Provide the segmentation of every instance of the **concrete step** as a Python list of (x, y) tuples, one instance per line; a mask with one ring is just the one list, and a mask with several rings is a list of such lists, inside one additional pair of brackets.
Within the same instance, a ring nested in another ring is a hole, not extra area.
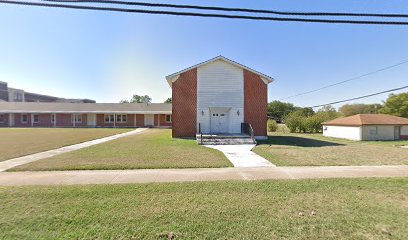
[[(254, 144), (254, 143), (251, 138), (210, 138), (212, 139), (207, 138), (203, 138), (202, 140), (202, 144), (205, 145), (235, 145), (250, 144)], [(197, 138), (197, 143), (200, 144), (201, 144), (201, 142), (200, 138)]]

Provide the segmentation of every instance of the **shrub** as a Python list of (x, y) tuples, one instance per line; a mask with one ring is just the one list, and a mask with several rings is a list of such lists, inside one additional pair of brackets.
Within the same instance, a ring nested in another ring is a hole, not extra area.
[(274, 120), (269, 120), (268, 123), (268, 132), (276, 132), (278, 128), (278, 125), (276, 121)]

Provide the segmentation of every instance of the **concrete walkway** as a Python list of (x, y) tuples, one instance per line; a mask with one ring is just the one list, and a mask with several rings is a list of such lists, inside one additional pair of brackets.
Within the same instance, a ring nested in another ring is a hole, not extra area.
[(262, 157), (251, 151), (255, 146), (255, 144), (251, 145), (249, 144), (244, 145), (202, 145), (210, 148), (216, 149), (224, 153), (224, 154), (232, 164), (236, 167), (275, 167), (275, 165), (270, 162)]
[(146, 130), (146, 128), (138, 128), (138, 129), (131, 131), (119, 134), (114, 135), (93, 140), (56, 149), (51, 150), (33, 154), (21, 157), (15, 158), (0, 162), (0, 172), (4, 171), (11, 168), (28, 163), (42, 159), (69, 152), (77, 150), (83, 148), (98, 144), (117, 139), (123, 137), (131, 135), (137, 134)]
[(230, 180), (255, 180), (278, 179), (302, 179), (345, 178), (380, 177), (408, 177), (408, 164), (401, 166), (341, 166), (319, 167), (269, 167), (247, 168), (229, 168), (207, 169), (180, 169), (122, 170), (70, 171), (14, 172), (0, 172), (0, 186), (37, 185), (63, 185), (86, 184), (113, 184), (136, 183), (173, 182), (207, 181)]

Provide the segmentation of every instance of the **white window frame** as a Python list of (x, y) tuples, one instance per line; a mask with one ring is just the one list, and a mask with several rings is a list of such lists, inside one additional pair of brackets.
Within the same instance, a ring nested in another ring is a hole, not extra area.
[[(22, 114), (21, 113), (20, 122), (26, 124), (24, 123), (28, 123), (28, 114)], [(26, 119), (25, 121), (23, 120), (25, 115)]]
[(119, 123), (126, 123), (127, 121), (127, 114), (119, 114), (117, 115), (116, 116), (116, 122)]
[(5, 114), (0, 114), (0, 123), (5, 123)]
[[(167, 123), (171, 123), (172, 121), (172, 115), (171, 114), (167, 114), (166, 116), (165, 114), (165, 120)], [(168, 120), (168, 116), (170, 119), (171, 120)]]
[(39, 114), (33, 114), (33, 123), (39, 123)]
[(73, 122), (78, 123), (82, 123), (82, 114), (72, 114), (71, 121), (71, 122), (75, 123)]
[[(115, 122), (115, 118), (114, 114), (104, 114), (104, 123), (113, 123)], [(107, 120), (108, 117), (108, 122)]]

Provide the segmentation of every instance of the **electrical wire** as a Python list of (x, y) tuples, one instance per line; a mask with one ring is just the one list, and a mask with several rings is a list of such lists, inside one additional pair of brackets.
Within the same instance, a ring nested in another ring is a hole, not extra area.
[(408, 18), (408, 14), (400, 14), (378, 13), (356, 13), (334, 12), (304, 12), (282, 11), (278, 11), (259, 9), (237, 8), (219, 7), (209, 6), (187, 5), (160, 3), (135, 2), (133, 1), (99, 0), (41, 0), (43, 1), (52, 2), (75, 3), (94, 3), (113, 4), (135, 6), (160, 7), (170, 8), (187, 9), (210, 10), (220, 11), (235, 12), (258, 13), (270, 14), (283, 15), (306, 16), (341, 16), (364, 17), (370, 17), (403, 18)]
[(371, 75), (390, 69), (408, 63), (408, 60), (404, 60), (404, 61), (386, 67), (367, 73), (354, 77), (348, 79), (343, 81), (338, 82), (331, 84), (312, 90), (295, 94), (284, 98), (281, 98), (280, 101), (308, 94), (312, 93), (325, 89), (338, 85), (348, 82), (352, 81)]
[(378, 25), (401, 25), (408, 26), (408, 22), (404, 21), (382, 21), (360, 20), (351, 20), (329, 19), (318, 19), (296, 18), (288, 18), (272, 17), (258, 16), (236, 15), (216, 14), (187, 12), (167, 11), (155, 10), (135, 9), (108, 7), (82, 6), (84, 5), (55, 4), (51, 3), (39, 3), (35, 2), (0, 0), (0, 3), (7, 4), (30, 6), (35, 6), (55, 8), (76, 9), (86, 10), (107, 11), (115, 12), (138, 13), (161, 15), (188, 16), (214, 18), (237, 19), (253, 20), (270, 21), (293, 22), (323, 23), (342, 24), (355, 24)]

